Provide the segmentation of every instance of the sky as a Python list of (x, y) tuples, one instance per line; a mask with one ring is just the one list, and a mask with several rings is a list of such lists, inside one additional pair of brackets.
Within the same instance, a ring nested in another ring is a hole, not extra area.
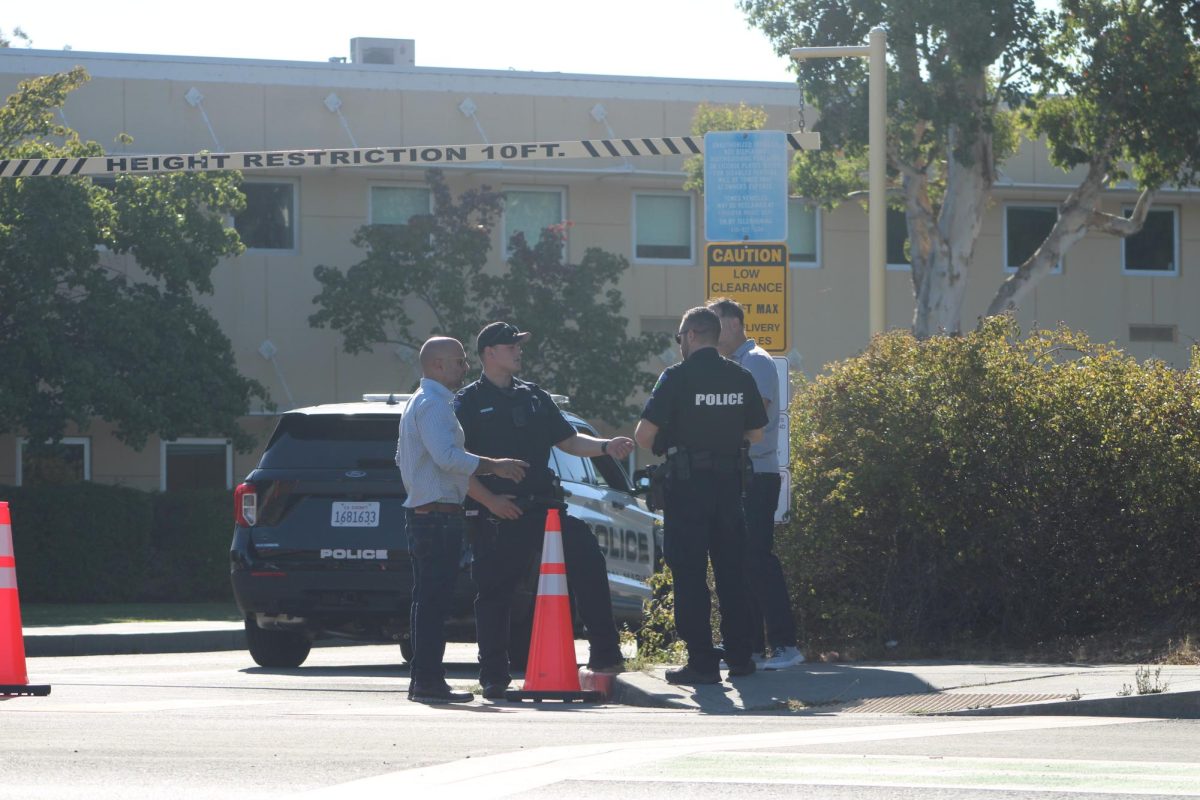
[(765, 35), (749, 27), (735, 0), (606, 0), (594, 4), (560, 0), (448, 0), (437, 2), (359, 0), (355, 2), (321, 4), (210, 0), (201, 3), (61, 0), (53, 3), (16, 3), (0, 15), (0, 27), (9, 39), (17, 26), (29, 36), (35, 49), (183, 55), (323, 62), (334, 56), (348, 56), (351, 37), (412, 38), (417, 66), (760, 81), (792, 81), (787, 58), (776, 56)]

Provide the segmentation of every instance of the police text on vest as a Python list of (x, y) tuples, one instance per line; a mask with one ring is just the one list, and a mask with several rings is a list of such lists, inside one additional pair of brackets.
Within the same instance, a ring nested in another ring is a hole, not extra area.
[(697, 393), (695, 396), (695, 406), (724, 406), (743, 405), (743, 393), (723, 393), (711, 394)]

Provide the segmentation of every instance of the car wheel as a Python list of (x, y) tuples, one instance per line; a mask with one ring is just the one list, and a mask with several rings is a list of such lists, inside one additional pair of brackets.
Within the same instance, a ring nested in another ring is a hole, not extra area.
[(246, 618), (245, 627), (248, 649), (254, 661), (262, 667), (275, 668), (296, 668), (305, 661), (311, 650), (311, 643), (305, 634), (296, 631), (282, 630), (271, 630), (260, 628), (254, 618)]
[(413, 655), (413, 645), (410, 635), (406, 634), (399, 640), (399, 647), (403, 661), (411, 664)]

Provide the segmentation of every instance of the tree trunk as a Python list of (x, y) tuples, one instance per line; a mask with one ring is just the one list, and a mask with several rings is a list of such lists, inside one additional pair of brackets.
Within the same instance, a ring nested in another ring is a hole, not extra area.
[(951, 128), (947, 158), (948, 168), (946, 192), (928, 247), (920, 246), (915, 238), (911, 255), (916, 305), (912, 331), (919, 340), (938, 334), (961, 334), (961, 307), (965, 295), (967, 271), (982, 224), (983, 215), (994, 180), (992, 137), (983, 130), (974, 134), (974, 141), (961, 158), (955, 154), (960, 131)]

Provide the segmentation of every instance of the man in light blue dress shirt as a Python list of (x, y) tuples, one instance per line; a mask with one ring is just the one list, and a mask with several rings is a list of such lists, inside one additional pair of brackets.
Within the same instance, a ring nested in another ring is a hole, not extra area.
[(462, 386), (468, 364), (463, 347), (456, 339), (435, 336), (424, 343), (419, 356), (423, 376), (418, 391), (412, 396), (400, 422), (396, 461), (406, 488), (405, 520), (413, 571), (413, 589), (410, 624), (413, 649), (408, 696), (413, 701), (428, 703), (470, 702), (472, 693), (453, 691), (444, 678), (445, 623), (459, 567), (465, 528), (463, 502), (469, 488), (499, 518), (513, 519), (520, 511), (506, 498), (492, 494), (473, 476), (490, 473), (515, 481), (523, 479), (528, 463), (515, 459), (481, 457), (465, 451), (463, 431), (452, 408), (453, 393)]

